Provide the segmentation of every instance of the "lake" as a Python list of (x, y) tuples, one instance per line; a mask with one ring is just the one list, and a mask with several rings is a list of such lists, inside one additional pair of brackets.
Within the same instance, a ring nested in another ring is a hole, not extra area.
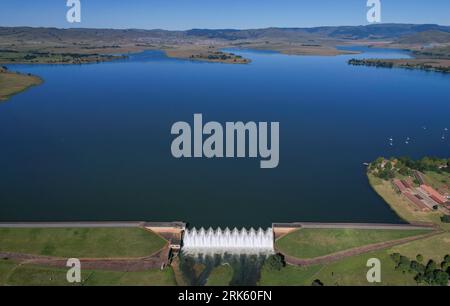
[[(358, 48), (366, 54), (331, 57), (282, 55), (277, 53), (246, 50), (233, 51), (253, 60), (250, 65), (233, 65), (169, 59), (157, 51), (148, 51), (120, 61), (86, 65), (9, 65), (9, 69), (40, 75), (46, 83), (16, 96), (0, 106), (0, 221), (69, 221), (110, 220), (185, 221), (194, 226), (268, 226), (273, 222), (313, 221), (322, 222), (376, 222), (395, 223), (401, 221), (369, 186), (363, 164), (381, 156), (407, 155), (417, 158), (427, 155), (450, 156), (450, 135), (443, 129), (450, 128), (450, 75), (430, 72), (355, 66), (346, 65), (351, 57), (406, 57), (402, 51)], [(280, 165), (274, 169), (260, 169), (258, 159), (174, 159), (169, 148), (174, 137), (169, 133), (173, 123), (179, 121), (192, 122), (194, 113), (202, 113), (205, 121), (276, 121), (280, 122)], [(394, 140), (392, 147), (389, 142), (391, 136)]]

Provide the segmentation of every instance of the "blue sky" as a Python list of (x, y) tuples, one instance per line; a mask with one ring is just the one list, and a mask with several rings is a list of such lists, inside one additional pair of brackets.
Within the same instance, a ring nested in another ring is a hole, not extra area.
[[(356, 25), (367, 24), (366, 17), (366, 0), (210, 0), (81, 0), (82, 6), (82, 22), (78, 24), (69, 24), (65, 18), (67, 9), (65, 0), (0, 0), (0, 26), (33, 26), (109, 28), (137, 28), (148, 29), (159, 28), (172, 30), (177, 29), (181, 30), (195, 28), (234, 28), (241, 29), (245, 28), (282, 27), (308, 27), (324, 25)], [(381, 0), (382, 6), (382, 22), (409, 23), (436, 23), (444, 25), (450, 25), (450, 0)]]

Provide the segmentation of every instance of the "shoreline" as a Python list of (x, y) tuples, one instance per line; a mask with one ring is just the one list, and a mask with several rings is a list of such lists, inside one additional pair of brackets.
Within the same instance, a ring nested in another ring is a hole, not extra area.
[(434, 58), (427, 59), (423, 58), (401, 59), (371, 59), (350, 59), (348, 62), (349, 65), (358, 66), (363, 66), (381, 68), (398, 68), (412, 70), (419, 70), (433, 72), (437, 72), (441, 73), (446, 74), (450, 73), (450, 60), (440, 59), (432, 59)]
[(4, 87), (0, 87), (0, 103), (5, 102), (9, 100), (14, 96), (18, 94), (22, 93), (33, 87), (38, 86), (44, 83), (44, 80), (40, 77), (35, 75), (29, 74), (25, 74), (17, 72), (11, 72), (4, 68), (0, 68), (0, 79), (5, 83)]

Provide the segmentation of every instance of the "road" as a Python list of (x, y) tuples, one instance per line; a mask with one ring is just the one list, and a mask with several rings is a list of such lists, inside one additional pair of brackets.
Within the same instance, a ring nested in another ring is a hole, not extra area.
[(354, 229), (393, 230), (402, 230), (425, 229), (433, 229), (434, 227), (431, 223), (430, 225), (408, 224), (384, 224), (362, 223), (324, 223), (302, 222), (297, 223), (274, 223), (273, 226), (275, 228), (299, 228), (322, 229)]
[(135, 221), (125, 222), (119, 221), (117, 222), (0, 222), (0, 228), (129, 228), (140, 227), (145, 222), (139, 221)]

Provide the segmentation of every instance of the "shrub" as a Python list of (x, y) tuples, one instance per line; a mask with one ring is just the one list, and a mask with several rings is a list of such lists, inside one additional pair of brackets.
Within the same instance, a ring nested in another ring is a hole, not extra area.
[(441, 217), (441, 221), (444, 223), (450, 223), (450, 215), (445, 215)]

